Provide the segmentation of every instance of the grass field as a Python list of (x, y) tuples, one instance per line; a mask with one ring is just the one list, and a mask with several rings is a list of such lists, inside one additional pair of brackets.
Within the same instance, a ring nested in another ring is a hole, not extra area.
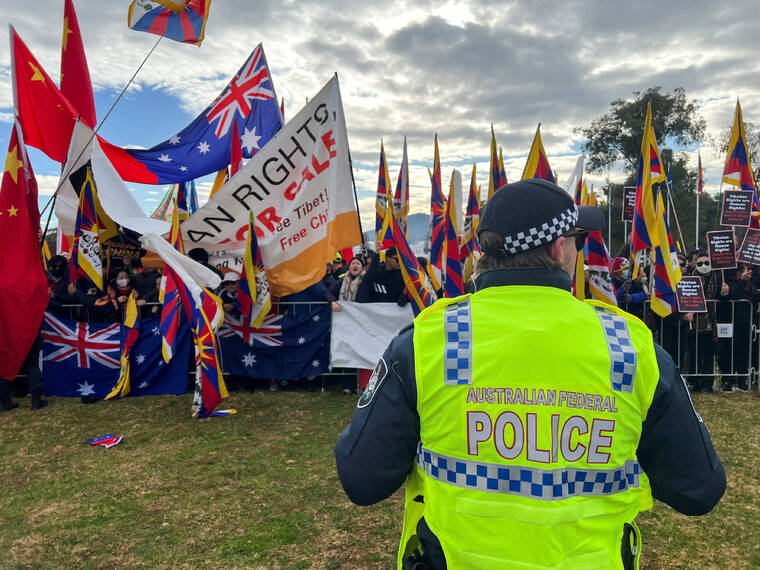
[[(190, 395), (139, 398), (85, 405), (74, 399), (51, 398), (48, 408), (31, 413), (28, 399), (17, 409), (0, 415), (0, 568), (224, 567), (229, 568), (391, 568), (394, 564), (402, 512), (401, 492), (381, 504), (366, 508), (355, 507), (345, 498), (334, 470), (333, 445), (351, 415), (355, 399), (335, 391), (320, 393), (292, 392), (236, 392), (226, 402), (238, 415), (197, 421), (189, 418)], [(694, 402), (709, 426), (728, 475), (728, 489), (721, 503), (708, 517), (685, 518), (661, 503), (640, 517), (644, 541), (644, 568), (760, 568), (760, 543), (754, 539), (760, 523), (760, 444), (757, 433), (760, 399), (745, 395), (699, 395)], [(125, 436), (122, 444), (109, 450), (90, 446), (84, 440), (106, 433)]]

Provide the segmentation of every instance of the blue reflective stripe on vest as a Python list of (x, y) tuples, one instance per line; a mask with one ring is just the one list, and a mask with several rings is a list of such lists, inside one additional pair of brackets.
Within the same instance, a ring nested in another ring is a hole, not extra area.
[(444, 384), (449, 385), (472, 384), (472, 329), (469, 297), (467, 299), (447, 306), (445, 312), (444, 327), (445, 335), (444, 358)]
[(636, 460), (628, 460), (624, 465), (610, 469), (578, 469), (572, 468), (544, 469), (521, 466), (508, 466), (449, 457), (423, 448), (421, 442), (418, 446), (417, 464), (429, 476), (437, 480), (454, 486), (488, 492), (510, 494), (544, 500), (557, 500), (580, 496), (615, 494), (639, 485), (640, 466)]
[(631, 393), (633, 392), (633, 386), (637, 365), (637, 354), (630, 337), (626, 318), (608, 312), (601, 308), (595, 307), (602, 326), (610, 357), (610, 377), (612, 389), (617, 391)]

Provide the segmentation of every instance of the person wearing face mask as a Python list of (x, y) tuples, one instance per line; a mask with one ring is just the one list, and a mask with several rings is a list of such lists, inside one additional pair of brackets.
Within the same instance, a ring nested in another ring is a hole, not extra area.
[(641, 280), (631, 280), (631, 265), (628, 259), (621, 257), (616, 257), (611, 264), (613, 281), (617, 294), (618, 306), (642, 319), (643, 313), (643, 305), (648, 296), (642, 285)]
[(713, 393), (716, 319), (715, 309), (716, 303), (710, 301), (718, 300), (727, 289), (721, 282), (721, 275), (719, 271), (712, 272), (709, 258), (706, 252), (700, 251), (696, 255), (695, 268), (695, 274), (701, 277), (703, 290), (707, 301), (707, 313), (684, 313), (684, 321), (689, 324), (688, 345), (689, 356), (688, 360), (687, 373), (692, 375), (690, 384), (693, 391)]

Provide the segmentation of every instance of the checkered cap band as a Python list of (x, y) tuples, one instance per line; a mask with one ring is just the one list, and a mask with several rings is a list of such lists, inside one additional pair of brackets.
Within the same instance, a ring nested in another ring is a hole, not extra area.
[(540, 500), (560, 500), (580, 496), (603, 496), (624, 492), (631, 488), (639, 487), (641, 468), (636, 460), (628, 460), (622, 465), (608, 469), (591, 469), (571, 468), (545, 469), (521, 466), (488, 463), (445, 456), (424, 448), (421, 443), (418, 444), (417, 465), (429, 476), (444, 483), (459, 487), (487, 492), (517, 495)]
[(558, 216), (544, 223), (539, 227), (534, 227), (509, 235), (504, 236), (505, 247), (508, 253), (513, 255), (533, 249), (545, 244), (550, 243), (571, 229), (576, 225), (578, 217), (577, 207), (574, 205)]
[(631, 339), (626, 319), (616, 314), (599, 307), (595, 307), (604, 333), (610, 357), (610, 377), (612, 390), (621, 392), (632, 393), (637, 366), (637, 353)]

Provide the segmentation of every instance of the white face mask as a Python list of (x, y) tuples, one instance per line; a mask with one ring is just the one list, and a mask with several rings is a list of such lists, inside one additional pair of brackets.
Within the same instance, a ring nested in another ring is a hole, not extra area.
[(129, 280), (127, 279), (118, 279), (116, 282), (118, 286), (122, 288), (126, 288), (129, 284)]
[(624, 280), (626, 280), (630, 278), (630, 270), (628, 269), (626, 269), (621, 272), (621, 278)]
[(697, 266), (697, 271), (702, 274), (708, 274), (711, 270), (711, 268), (709, 264), (705, 265)]

